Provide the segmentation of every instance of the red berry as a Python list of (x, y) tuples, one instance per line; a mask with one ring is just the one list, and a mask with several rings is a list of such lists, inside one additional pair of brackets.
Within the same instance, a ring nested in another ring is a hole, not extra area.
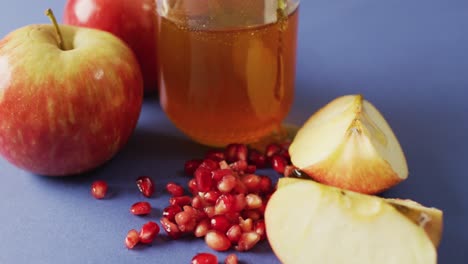
[(100, 180), (93, 182), (91, 186), (91, 194), (97, 199), (103, 199), (105, 196), (107, 192), (108, 188), (107, 182)]
[(218, 260), (216, 256), (212, 254), (208, 253), (199, 253), (193, 257), (191, 263), (192, 264), (218, 264)]
[(135, 245), (139, 243), (140, 240), (138, 231), (137, 231), (134, 229), (133, 229), (128, 232), (126, 237), (125, 240), (125, 244), (128, 249), (132, 249)]
[(150, 221), (145, 224), (142, 227), (140, 231), (139, 238), (140, 236), (140, 242), (143, 243), (147, 244), (151, 243), (158, 234), (160, 230), (160, 227), (154, 222)]
[(173, 196), (177, 197), (182, 196), (184, 195), (184, 191), (183, 187), (175, 183), (171, 182), (169, 182), (166, 186), (166, 190)]
[(139, 177), (136, 181), (137, 186), (141, 193), (146, 197), (151, 197), (153, 194), (155, 190), (155, 186), (152, 180), (152, 179), (147, 176), (141, 176), (143, 177)]
[(150, 203), (146, 202), (137, 202), (132, 205), (130, 209), (130, 212), (135, 215), (146, 215), (150, 213), (152, 208), (151, 207)]

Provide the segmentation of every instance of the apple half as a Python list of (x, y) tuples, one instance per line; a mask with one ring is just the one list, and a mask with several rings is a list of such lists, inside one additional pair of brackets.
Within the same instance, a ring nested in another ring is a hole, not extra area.
[(378, 197), (358, 193), (324, 185), (310, 180), (299, 180), (294, 183), (281, 184), (282, 178), (278, 189), (271, 197), (266, 207), (265, 216), (266, 229), (269, 242), (277, 257), (285, 264), (306, 263), (337, 264), (345, 263), (368, 264), (428, 264), (437, 263), (437, 254), (436, 247), (421, 225), (417, 223), (386, 200)]
[(315, 180), (329, 185), (367, 194), (379, 193), (397, 184), (408, 177), (408, 169), (405, 157), (400, 145), (391, 128), (382, 115), (372, 104), (365, 100), (362, 95), (348, 95), (337, 98), (325, 106), (307, 120), (299, 130), (289, 149), (292, 163)]

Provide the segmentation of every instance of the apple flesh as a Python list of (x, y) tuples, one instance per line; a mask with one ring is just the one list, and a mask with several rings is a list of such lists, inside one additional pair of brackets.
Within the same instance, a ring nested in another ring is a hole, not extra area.
[(383, 264), (391, 263), (408, 264), (426, 264), (437, 263), (437, 255), (436, 248), (422, 227), (414, 222), (386, 201), (380, 198), (328, 186), (309, 180), (299, 180), (295, 183), (283, 184), (271, 197), (267, 205), (265, 213), (265, 220), (269, 243), (277, 256), (283, 263), (288, 264), (316, 263), (331, 264), (347, 263), (372, 264), (376, 263)]
[(139, 63), (143, 75), (145, 91), (147, 94), (157, 92), (157, 23), (156, 0), (68, 0), (65, 6), (63, 20), (65, 24), (93, 28), (103, 30), (111, 33), (122, 39), (132, 50), (135, 54)]
[(112, 158), (125, 144), (134, 130), (141, 110), (143, 94), (143, 81), (135, 56), (125, 43), (111, 34), (103, 31), (71, 26), (59, 26), (63, 36), (64, 49), (60, 48), (56, 30), (53, 25), (29, 25), (12, 32), (0, 41), (0, 154), (7, 160), (19, 167), (37, 174), (55, 176), (81, 173), (95, 168)]
[[(381, 198), (386, 202), (397, 209), (400, 213), (404, 215), (410, 220), (416, 224), (422, 227), (433, 243), (435, 247), (439, 246), (442, 235), (443, 227), (443, 212), (437, 208), (431, 207), (426, 207), (414, 201), (407, 199)], [(290, 177), (286, 177), (280, 179), (277, 184), (277, 189), (281, 188), (288, 185), (305, 181), (302, 179)]]
[(360, 95), (348, 95), (335, 99), (309, 118), (299, 130), (289, 149), (292, 163), (315, 180), (330, 185), (358, 192), (369, 194), (379, 193), (397, 184), (407, 178), (408, 174), (406, 159), (399, 143), (391, 128), (378, 110)]

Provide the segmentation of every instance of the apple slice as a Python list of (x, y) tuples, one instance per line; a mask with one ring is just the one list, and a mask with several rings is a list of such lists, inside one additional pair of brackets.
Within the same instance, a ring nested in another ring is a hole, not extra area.
[(384, 118), (375, 107), (360, 95), (347, 95), (334, 100), (321, 109), (305, 122), (298, 132), (289, 149), (292, 163), (316, 180), (326, 184), (362, 193), (373, 194), (381, 192), (393, 186), (407, 178), (408, 174), (407, 163), (399, 142)]
[(405, 264), (426, 264), (437, 263), (437, 253), (434, 245), (421, 227), (415, 223), (383, 199), (373, 196), (347, 191), (308, 180), (302, 180), (296, 183), (285, 184), (272, 195), (266, 207), (265, 216), (266, 229), (271, 247), (279, 259), (285, 264), (304, 263), (338, 264), (345, 263), (373, 264), (377, 263), (382, 264), (392, 263)]
[(439, 246), (442, 235), (443, 225), (443, 212), (436, 208), (429, 208), (422, 205), (414, 201), (406, 199), (407, 200), (397, 199), (386, 199), (384, 200), (394, 207), (400, 212), (416, 224), (423, 228), (435, 246), (435, 248)]
[[(442, 235), (443, 227), (443, 212), (436, 208), (430, 207), (426, 207), (414, 201), (407, 199), (381, 198), (386, 202), (396, 208), (400, 213), (404, 215), (416, 224), (422, 227), (433, 243), (435, 247), (439, 246)], [(304, 179), (295, 178), (291, 177), (286, 177), (280, 179), (277, 184), (277, 189), (282, 188), (288, 185), (298, 183), (304, 181)]]

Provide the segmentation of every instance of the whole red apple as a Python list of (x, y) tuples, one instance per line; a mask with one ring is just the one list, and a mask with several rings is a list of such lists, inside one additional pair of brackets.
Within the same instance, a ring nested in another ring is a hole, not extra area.
[(65, 7), (63, 20), (65, 24), (94, 28), (110, 32), (117, 36), (127, 43), (135, 54), (141, 67), (143, 75), (145, 93), (153, 93), (157, 91), (157, 31), (156, 0), (68, 0)]
[(143, 94), (143, 81), (138, 63), (133, 53), (125, 43), (110, 33), (93, 29), (70, 26), (59, 26), (63, 36), (63, 43), (59, 38), (55, 27), (51, 25), (29, 25), (12, 32), (0, 41), (0, 154), (11, 163), (21, 168), (37, 174), (54, 176), (78, 174), (95, 168), (112, 158), (125, 144), (134, 130), (141, 110)]

